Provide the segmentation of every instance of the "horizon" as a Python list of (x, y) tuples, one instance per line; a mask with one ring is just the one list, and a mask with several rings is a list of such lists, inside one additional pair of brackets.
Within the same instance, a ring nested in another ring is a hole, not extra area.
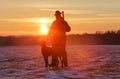
[[(120, 34), (120, 29), (116, 30), (112, 30), (102, 31), (97, 31), (93, 33), (86, 33), (88, 32), (80, 33), (72, 33), (66, 34), (66, 36), (77, 35), (91, 35), (94, 34), (92, 35), (98, 34), (102, 34), (100, 35), (104, 34), (103, 35), (107, 33), (114, 34), (112, 33), (116, 34)], [(15, 37), (13, 36), (18, 37), (22, 37), (26, 36), (24, 37), (29, 36), (38, 36), (42, 37), (45, 36), (46, 37), (48, 35), (44, 34), (40, 34), (36, 35), (38, 34), (32, 35), (33, 34), (29, 35), (31, 34), (26, 35), (28, 34), (25, 34), (21, 35), (23, 34), (20, 34), (16, 35), (0, 35), (0, 37), (5, 37), (3, 36), (7, 37), (11, 36), (9, 37)]]
[[(54, 19), (55, 19), (54, 14), (56, 10), (64, 11), (65, 13), (65, 19), (71, 27), (71, 32), (67, 33), (68, 34), (77, 34), (90, 33), (94, 33), (97, 31), (106, 31), (111, 30), (115, 31), (120, 29), (120, 8), (119, 10), (120, 4), (119, 6), (120, 0), (100, 0), (102, 1), (96, 0), (91, 0), (93, 1), (85, 0), (69, 0), (69, 3), (68, 0), (61, 1), (57, 0), (56, 1), (42, 0), (22, 0), (24, 1), (16, 0), (0, 0), (0, 36), (7, 36), (26, 35), (40, 35), (40, 29), (43, 23), (46, 24), (47, 28), (50, 28), (50, 26)], [(46, 19), (46, 21), (45, 21), (42, 19)]]

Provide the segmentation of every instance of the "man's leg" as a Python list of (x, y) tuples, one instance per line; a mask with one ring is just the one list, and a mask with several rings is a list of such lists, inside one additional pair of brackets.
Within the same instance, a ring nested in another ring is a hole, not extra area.
[(64, 66), (67, 67), (68, 65), (68, 61), (66, 48), (66, 41), (62, 41), (61, 46), (61, 50), (63, 61)]
[(62, 54), (63, 59), (63, 63), (66, 68), (68, 65), (67, 53), (65, 50)]
[(58, 62), (58, 59), (56, 55), (52, 55), (52, 61), (50, 65), (51, 66), (56, 66), (57, 60)]
[(52, 62), (50, 66), (57, 66), (58, 61), (57, 50), (56, 52), (56, 47), (53, 47), (52, 58)]

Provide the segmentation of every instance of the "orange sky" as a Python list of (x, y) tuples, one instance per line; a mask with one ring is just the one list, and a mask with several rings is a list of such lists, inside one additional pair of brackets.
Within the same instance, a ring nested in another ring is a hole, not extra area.
[(46, 22), (47, 27), (49, 28), (52, 22), (55, 18), (54, 16), (54, 12), (57, 10), (64, 11), (65, 13), (65, 20), (68, 21), (69, 25), (71, 26), (72, 30), (69, 34), (83, 33), (87, 32), (88, 33), (93, 33), (97, 31), (116, 30), (120, 29), (120, 4), (120, 0), (51, 0), (53, 1), (49, 0), (0, 0), (0, 35), (38, 35), (40, 34), (40, 30), (41, 24), (45, 23), (40, 20), (44, 18), (50, 19), (48, 20), (50, 21)]

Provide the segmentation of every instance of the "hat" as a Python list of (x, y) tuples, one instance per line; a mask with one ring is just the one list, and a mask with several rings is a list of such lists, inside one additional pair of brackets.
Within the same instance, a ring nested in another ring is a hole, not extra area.
[(61, 13), (61, 12), (57, 10), (54, 15), (60, 15)]

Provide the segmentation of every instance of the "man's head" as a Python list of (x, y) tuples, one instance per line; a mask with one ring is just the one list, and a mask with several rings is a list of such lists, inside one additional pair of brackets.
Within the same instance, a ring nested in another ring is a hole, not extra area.
[(61, 18), (61, 12), (57, 10), (57, 12), (56, 10), (54, 15), (56, 16), (56, 20), (57, 19)]
[(61, 14), (61, 12), (57, 10), (54, 15), (56, 16), (60, 16)]

